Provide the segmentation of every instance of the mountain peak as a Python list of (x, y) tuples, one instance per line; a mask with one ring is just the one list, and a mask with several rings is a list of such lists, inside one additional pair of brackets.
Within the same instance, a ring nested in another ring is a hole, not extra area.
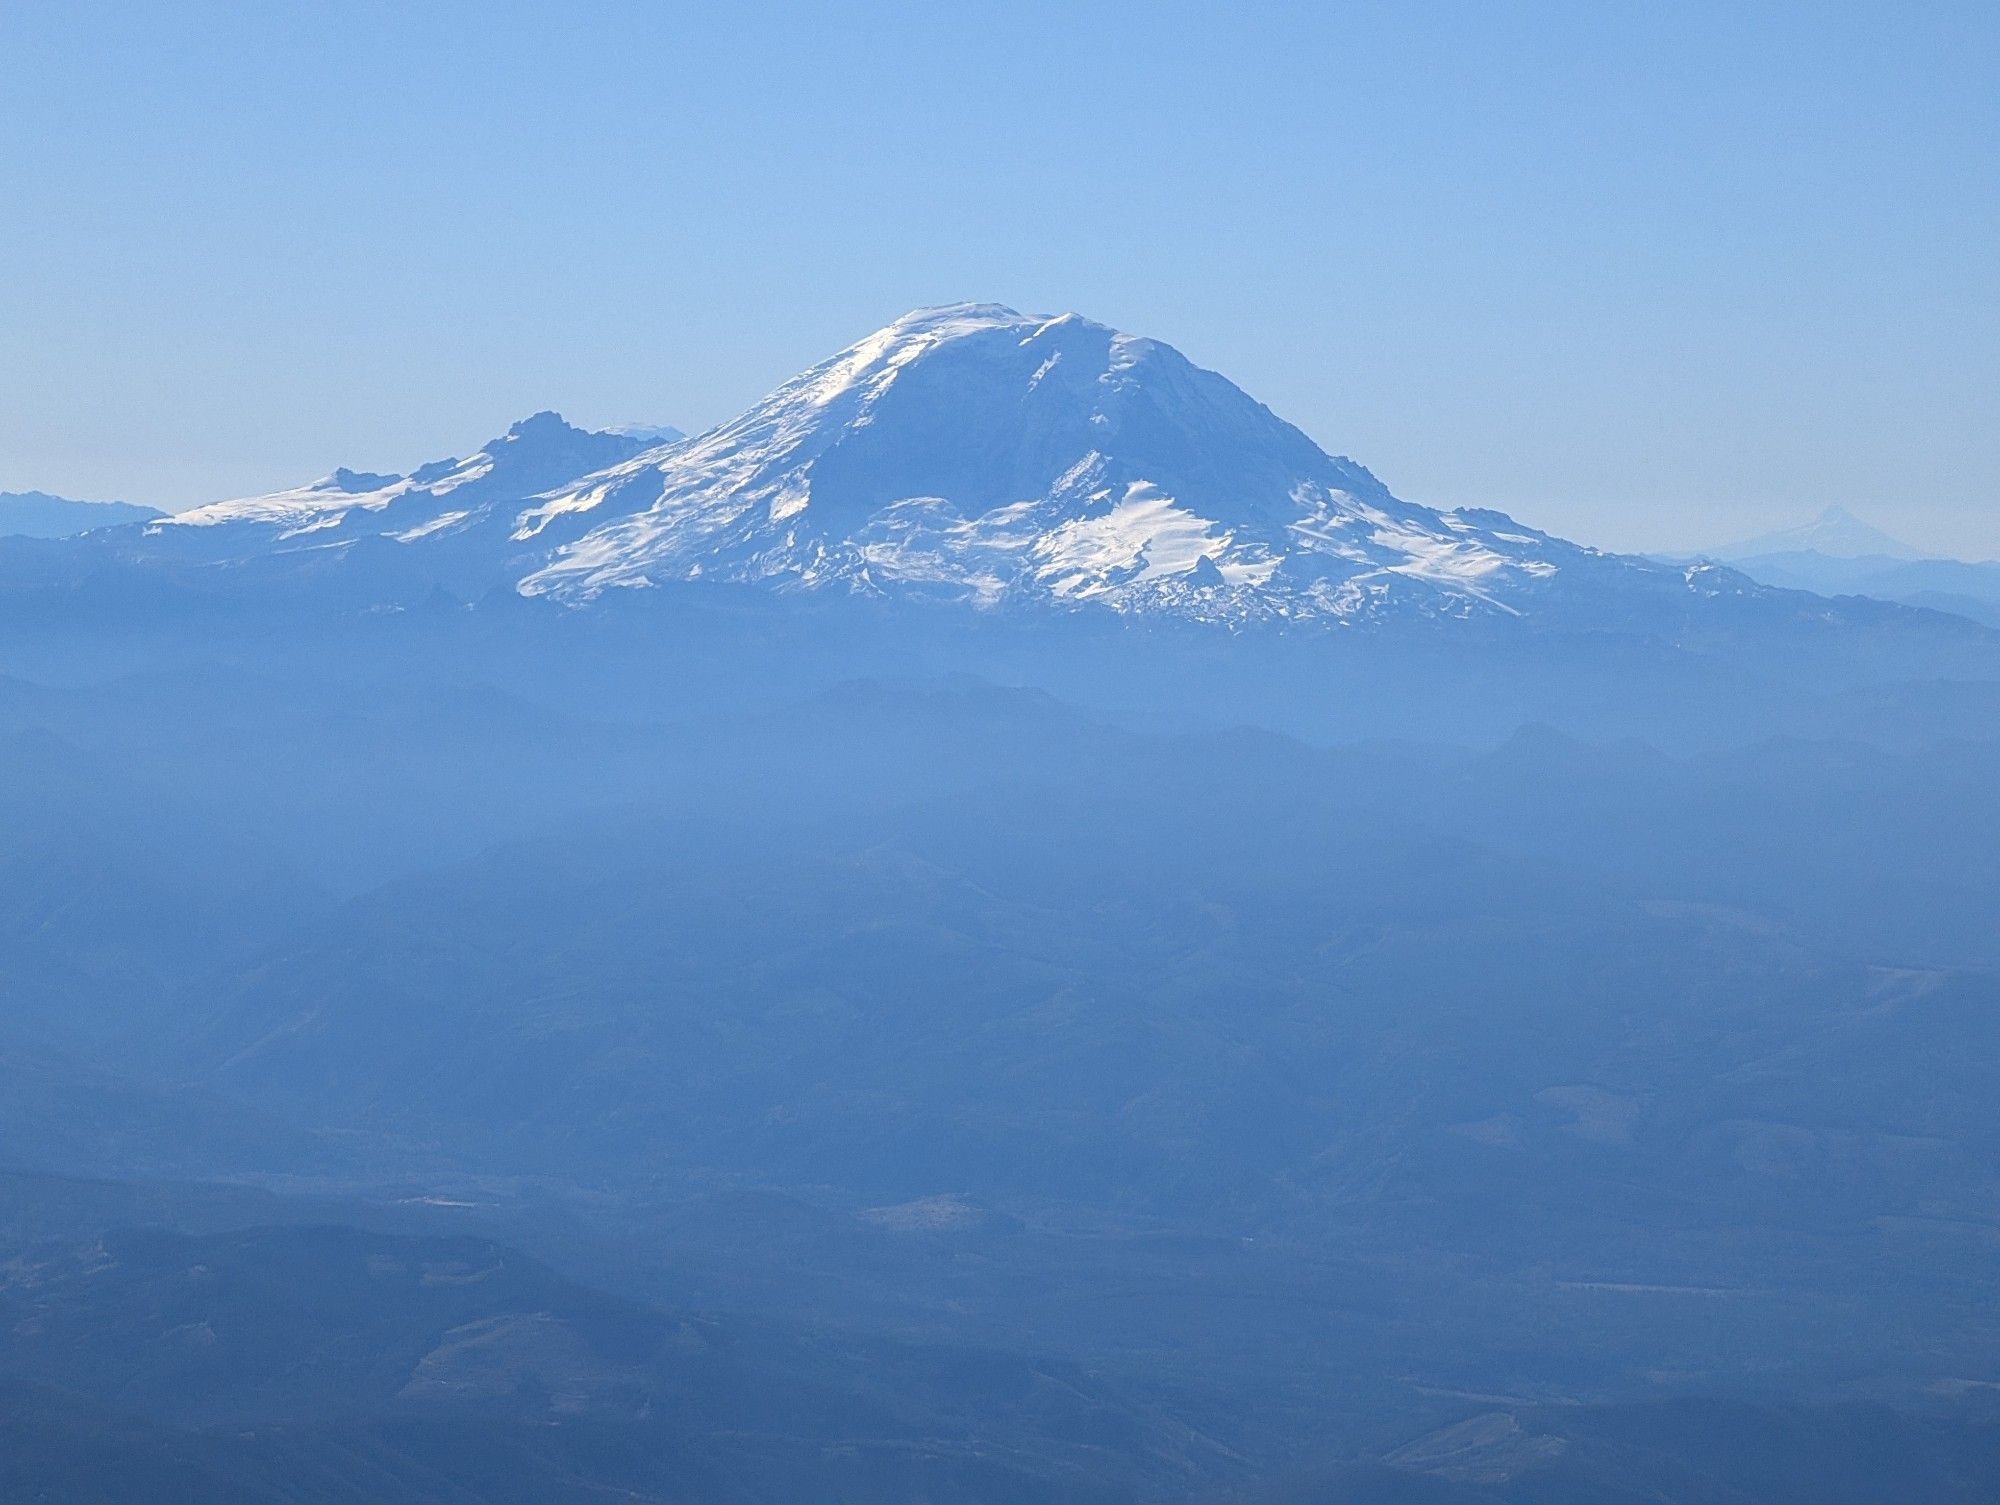
[(916, 308), (906, 313), (885, 328), (908, 332), (935, 330), (955, 330), (1019, 324), (1025, 319), (1019, 311), (1000, 303), (967, 301)]
[(1855, 515), (1841, 504), (1827, 505), (1811, 523), (1754, 537), (1712, 552), (1714, 557), (1726, 562), (1746, 560), (1768, 555), (1814, 553), (1833, 558), (1850, 559), (1877, 557), (1910, 561), (1922, 557), (1922, 553)]
[(541, 410), (513, 423), (502, 437), (503, 440), (530, 440), (551, 439), (587, 433), (572, 425), (559, 413), (553, 410)]

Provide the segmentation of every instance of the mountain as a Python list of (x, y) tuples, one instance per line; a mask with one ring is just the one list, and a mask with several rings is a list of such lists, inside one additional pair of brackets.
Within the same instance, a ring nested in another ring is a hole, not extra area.
[(1130, 336), (1072, 314), (1048, 319), (985, 303), (917, 310), (786, 383), (740, 417), (690, 441), (576, 481), (522, 514), (522, 537), (579, 512), (600, 520), (521, 582), (521, 591), (585, 601), (609, 589), (696, 579), (945, 599), (978, 605), (1085, 605), (1223, 621), (1364, 619), (1403, 611), (1450, 616), (1527, 613), (1553, 591), (1616, 577), (1647, 588), (1699, 594), (1740, 588), (1721, 571), (1674, 571), (1577, 547), (1487, 511), (1440, 512), (1400, 500), (1360, 463), (1331, 455), (1234, 385), (1157, 341)]
[(259, 528), (278, 544), (306, 538), (316, 543), (376, 533), (404, 543), (469, 533), (489, 524), (510, 525), (509, 506), (641, 452), (655, 442), (652, 433), (679, 431), (589, 432), (569, 424), (557, 413), (544, 411), (522, 420), (469, 457), (436, 460), (402, 476), (340, 469), (307, 485), (279, 492), (212, 503), (176, 514), (154, 531)]
[(39, 538), (63, 538), (100, 528), (160, 518), (165, 514), (154, 508), (123, 502), (96, 502), (76, 500), (38, 491), (0, 493), (0, 536), (21, 536)]
[(1923, 557), (1921, 552), (1859, 518), (1840, 505), (1830, 506), (1810, 523), (1744, 540), (1735, 544), (1705, 551), (1706, 557), (1729, 563), (1776, 554), (1812, 553), (1834, 559), (1858, 559), (1867, 558), (1913, 560)]
[[(1231, 383), (1165, 345), (1069, 314), (1045, 319), (987, 303), (917, 310), (791, 380), (737, 418), (691, 439), (663, 429), (585, 432), (546, 412), (523, 421), (476, 454), (393, 476), (343, 470), (294, 490), (207, 504), (100, 547), (84, 565), (242, 564), (340, 579), (347, 598), (403, 606), (438, 588), (465, 599), (503, 591), (579, 606), (634, 587), (717, 582), (767, 594), (950, 605), (1019, 617), (1134, 617), (1232, 626), (1527, 619), (1535, 627), (1635, 635), (1669, 643), (1740, 626), (1873, 626), (1885, 613), (1791, 599), (1710, 561), (1673, 565), (1585, 548), (1483, 509), (1441, 511), (1402, 500), (1360, 463), (1331, 454)], [(77, 568), (78, 558), (32, 556), (21, 584)], [(240, 573), (205, 578), (203, 587), (240, 588)]]
[(774, 705), (852, 678), (963, 673), (1040, 687), (1117, 714), (1213, 726), (1239, 720), (1305, 735), (1505, 736), (1524, 721), (1691, 744), (1743, 726), (1774, 730), (1813, 696), (1862, 684), (2000, 674), (2000, 635), (1960, 617), (1772, 588), (1708, 560), (1672, 564), (1587, 549), (1486, 511), (1439, 511), (1401, 500), (1361, 464), (1330, 454), (1232, 384), (1165, 346), (1071, 315), (1045, 321), (986, 304), (908, 314), (708, 433), (658, 444), (537, 414), (466, 459), (440, 460), (401, 477), (342, 472), (294, 490), (207, 505), (162, 522), (59, 540), (0, 541), (0, 665), (23, 675), (119, 675), (220, 654), (265, 676), (352, 678), (356, 653), (387, 673), (466, 677), (538, 701), (615, 719)]

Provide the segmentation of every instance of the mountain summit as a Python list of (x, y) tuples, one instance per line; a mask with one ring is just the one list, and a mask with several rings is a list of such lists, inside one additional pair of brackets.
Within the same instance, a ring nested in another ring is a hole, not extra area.
[(1712, 551), (1713, 557), (1730, 562), (1781, 554), (1814, 553), (1837, 559), (1877, 558), (1895, 560), (1917, 560), (1922, 553), (1860, 518), (1840, 505), (1829, 506), (1810, 523), (1753, 538)]

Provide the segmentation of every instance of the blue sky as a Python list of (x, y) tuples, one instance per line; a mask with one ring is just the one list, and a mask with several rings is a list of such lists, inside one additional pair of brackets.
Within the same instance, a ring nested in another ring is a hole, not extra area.
[(1420, 502), (1492, 505), (1588, 541), (1631, 547), (1699, 545), (1793, 521), (1837, 501), (1928, 546), (1996, 556), (2000, 541), (2000, 6), (1984, 5), (1126, 5), (97, 4), (11, 0), (0, 29), (0, 484), (178, 505), (290, 483), (342, 464), (389, 470), (473, 447), (523, 413), (554, 405), (578, 421), (707, 424), (910, 306), (969, 298), (1086, 315), (1171, 341)]

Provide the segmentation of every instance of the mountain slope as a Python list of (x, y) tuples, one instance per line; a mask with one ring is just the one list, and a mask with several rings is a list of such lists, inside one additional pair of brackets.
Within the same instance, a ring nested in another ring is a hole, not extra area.
[(379, 535), (402, 543), (454, 541), (485, 533), (503, 537), (515, 530), (517, 510), (539, 494), (678, 438), (678, 430), (632, 428), (626, 431), (591, 432), (570, 425), (557, 413), (544, 411), (521, 420), (470, 457), (433, 461), (404, 476), (364, 473), (343, 468), (307, 485), (264, 495), (215, 502), (177, 514), (152, 530), (156, 538), (202, 530), (221, 530), (229, 537), (222, 550), (271, 545), (332, 543)]
[(76, 500), (39, 491), (0, 493), (0, 536), (21, 536), (39, 538), (64, 538), (94, 529), (159, 518), (164, 514), (150, 507), (123, 502), (97, 502)]

